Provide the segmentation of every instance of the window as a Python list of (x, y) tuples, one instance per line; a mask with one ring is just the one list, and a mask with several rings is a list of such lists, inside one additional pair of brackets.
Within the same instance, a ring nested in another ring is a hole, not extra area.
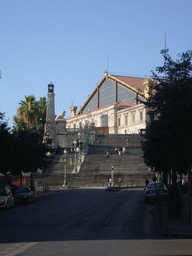
[(133, 112), (132, 115), (132, 123), (135, 123), (135, 112)]
[(76, 124), (73, 125), (74, 129), (76, 128)]
[(122, 126), (121, 125), (121, 118), (119, 116), (118, 121), (118, 127)]
[(83, 123), (79, 122), (79, 128), (82, 128), (82, 124)]
[(125, 125), (129, 124), (128, 123), (128, 117), (129, 116), (125, 115)]
[(143, 121), (143, 111), (140, 111), (140, 121)]

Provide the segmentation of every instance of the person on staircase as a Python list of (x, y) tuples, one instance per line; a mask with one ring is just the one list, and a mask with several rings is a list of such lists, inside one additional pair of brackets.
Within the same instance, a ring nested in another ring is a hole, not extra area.
[(107, 151), (106, 150), (107, 160), (108, 162), (109, 156), (109, 152)]

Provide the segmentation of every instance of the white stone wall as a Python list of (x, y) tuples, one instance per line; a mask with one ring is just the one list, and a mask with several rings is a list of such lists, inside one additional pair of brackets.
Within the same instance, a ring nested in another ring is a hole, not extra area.
[(69, 119), (66, 119), (66, 127), (67, 129), (72, 128), (80, 128), (80, 122), (82, 127), (84, 127), (86, 122), (84, 122), (88, 119), (90, 123), (94, 123), (97, 128), (99, 123), (98, 119), (98, 115), (105, 114), (109, 115), (108, 116), (109, 135), (110, 134), (121, 134), (125, 133), (125, 129), (127, 133), (139, 133), (139, 129), (144, 129), (146, 126), (146, 112), (145, 105), (143, 104), (139, 104), (132, 107), (129, 107), (119, 110), (120, 107), (115, 105), (110, 106), (106, 108), (91, 112), (92, 117), (88, 118), (86, 114)]
[(139, 104), (132, 107), (127, 108), (123, 110), (118, 111), (117, 114), (117, 126), (118, 134), (124, 134), (126, 129), (126, 133), (138, 134), (140, 130), (141, 129), (145, 129), (146, 127), (146, 112), (145, 105), (143, 104)]

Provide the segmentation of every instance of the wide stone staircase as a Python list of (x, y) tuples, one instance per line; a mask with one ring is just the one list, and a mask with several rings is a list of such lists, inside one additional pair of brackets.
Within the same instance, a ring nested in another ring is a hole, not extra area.
[[(108, 179), (111, 178), (111, 173), (113, 169), (114, 185), (119, 187), (118, 178), (122, 178), (122, 182), (119, 184), (123, 187), (137, 187), (146, 185), (144, 183), (146, 176), (150, 181), (155, 174), (149, 172), (149, 168), (145, 164), (142, 156), (143, 154), (141, 145), (141, 141), (144, 139), (140, 135), (132, 134), (114, 135), (110, 134), (103, 137), (99, 137), (99, 144), (94, 143), (93, 147), (89, 147), (88, 151), (80, 170), (78, 173), (73, 173), (74, 166), (70, 166), (69, 158), (71, 157), (74, 165), (75, 154), (70, 148), (67, 149), (68, 153), (66, 166), (67, 172), (67, 182), (68, 186), (73, 187), (81, 187), (100, 186), (106, 187), (108, 183)], [(56, 156), (54, 160), (55, 163), (49, 171), (47, 171), (45, 177), (40, 177), (39, 182), (58, 186), (63, 184), (64, 176), (64, 170), (65, 166), (64, 163), (59, 161), (61, 155), (64, 149), (60, 149), (60, 152)], [(115, 155), (115, 147), (126, 146), (126, 141), (129, 137), (129, 147), (126, 147), (125, 155)], [(110, 155), (108, 161), (106, 155), (106, 151), (108, 151)]]

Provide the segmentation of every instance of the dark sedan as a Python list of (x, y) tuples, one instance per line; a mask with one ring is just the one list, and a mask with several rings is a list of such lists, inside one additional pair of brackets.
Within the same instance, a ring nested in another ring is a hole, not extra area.
[(29, 204), (28, 203), (34, 202), (34, 193), (30, 188), (26, 186), (21, 186), (23, 187), (18, 187), (15, 191), (14, 202), (17, 203), (21, 203), (21, 204), (25, 203)]

